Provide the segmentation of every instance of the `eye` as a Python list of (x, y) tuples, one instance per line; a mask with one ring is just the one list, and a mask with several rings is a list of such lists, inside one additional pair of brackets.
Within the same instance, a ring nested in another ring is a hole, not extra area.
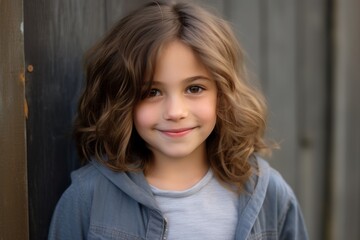
[(186, 92), (189, 93), (195, 94), (197, 93), (201, 93), (204, 89), (204, 88), (200, 86), (194, 85), (195, 86), (191, 86), (187, 88)]
[(148, 98), (159, 96), (161, 95), (161, 94), (160, 90), (156, 89), (150, 89), (150, 90), (147, 95)]

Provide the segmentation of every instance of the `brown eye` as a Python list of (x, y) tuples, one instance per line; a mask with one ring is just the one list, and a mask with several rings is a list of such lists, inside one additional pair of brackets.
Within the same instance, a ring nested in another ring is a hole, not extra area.
[(191, 93), (194, 94), (202, 92), (204, 89), (203, 87), (197, 86), (196, 85), (188, 87), (187, 92), (187, 93)]
[(159, 90), (157, 89), (151, 89), (148, 94), (147, 97), (151, 97), (149, 98), (154, 97), (162, 95), (161, 94)]

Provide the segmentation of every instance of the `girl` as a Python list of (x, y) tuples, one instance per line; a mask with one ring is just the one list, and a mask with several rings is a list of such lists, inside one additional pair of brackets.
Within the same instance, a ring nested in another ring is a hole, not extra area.
[(87, 165), (72, 173), (72, 183), (60, 199), (53, 216), (48, 239), (302, 239), (307, 239), (304, 223), (294, 194), (278, 173), (256, 154), (269, 149), (263, 138), (265, 127), (265, 107), (261, 96), (248, 83), (243, 61), (243, 55), (230, 28), (225, 22), (201, 8), (185, 3), (154, 2), (132, 13), (120, 21), (88, 54), (86, 60), (87, 86), (80, 100), (75, 127), (75, 135), (81, 157), (88, 161)]

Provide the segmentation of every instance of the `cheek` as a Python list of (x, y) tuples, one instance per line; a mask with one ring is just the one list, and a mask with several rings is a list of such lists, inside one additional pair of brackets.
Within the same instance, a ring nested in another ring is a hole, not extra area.
[(149, 127), (153, 125), (155, 121), (155, 119), (154, 119), (156, 115), (154, 111), (154, 109), (147, 107), (149, 106), (144, 105), (140, 105), (136, 107), (134, 113), (134, 121), (135, 127), (139, 133), (140, 132), (141, 132), (143, 128), (145, 128)]
[(199, 103), (197, 108), (196, 111), (195, 111), (198, 117), (199, 118), (204, 122), (206, 122), (214, 124), (216, 123), (217, 113), (217, 100), (216, 96), (214, 96), (209, 99), (205, 99), (207, 100), (200, 103)]
[(203, 114), (206, 119), (204, 120), (207, 120), (209, 122), (213, 122), (213, 124), (215, 124), (217, 116), (216, 111), (216, 102), (214, 105), (206, 107), (205, 109), (204, 107), (204, 114)]

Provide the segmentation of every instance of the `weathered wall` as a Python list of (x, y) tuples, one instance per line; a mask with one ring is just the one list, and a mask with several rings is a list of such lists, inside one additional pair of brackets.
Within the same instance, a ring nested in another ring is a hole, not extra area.
[(330, 222), (328, 239), (360, 239), (360, 132), (360, 96), (359, 92), (360, 88), (360, 73), (359, 69), (360, 59), (360, 15), (358, 14), (360, 7), (360, 1), (342, 0), (335, 1), (334, 16), (334, 54), (332, 71), (334, 78), (333, 99), (332, 125), (333, 135), (332, 144), (330, 150), (332, 154), (331, 156), (332, 168), (329, 188), (331, 191), (331, 210), (329, 221)]
[(327, 63), (329, 39), (328, 20), (328, 3), (324, 0), (309, 1), (284, 0), (264, 1), (260, 0), (244, 1), (222, 1), (224, 6), (215, 9), (221, 9), (223, 16), (231, 22), (238, 36), (248, 55), (248, 65), (251, 69), (254, 80), (259, 81), (269, 103), (269, 123), (268, 136), (280, 143), (281, 149), (275, 152), (270, 161), (271, 165), (278, 169), (295, 191), (302, 207), (311, 239), (322, 239), (325, 226), (323, 220), (327, 205), (323, 204), (326, 193), (324, 180), (329, 170), (326, 160), (330, 156), (326, 152), (326, 148), (329, 143), (328, 100), (331, 82), (328, 74)]
[(22, 11), (22, 0), (4, 0), (0, 2), (0, 105), (0, 239), (28, 239), (28, 215), (27, 192), (26, 155), (25, 130), (24, 101), (25, 97), (24, 90), (24, 53), (22, 25), (23, 18)]
[(31, 66), (32, 70), (26, 72), (26, 97), (28, 101), (29, 111), (27, 123), (27, 144), (29, 191), (29, 211), (30, 233), (31, 239), (46, 239), (50, 219), (55, 205), (64, 190), (70, 182), (70, 172), (79, 166), (79, 164), (71, 135), (73, 120), (77, 105), (77, 101), (83, 85), (82, 70), (82, 60), (84, 52), (105, 32), (116, 19), (136, 6), (141, 1), (124, 1), (108, 0), (104, 1), (92, 0), (65, 0), (49, 1), (32, 0), (24, 2), (25, 58), (26, 69)]
[[(271, 1), (253, 0), (196, 1), (212, 9), (230, 21), (248, 55), (248, 61), (254, 80), (260, 84), (269, 104), (269, 137), (280, 142), (281, 150), (275, 152), (269, 163), (279, 170), (296, 192), (303, 210), (311, 239), (359, 239), (359, 231), (357, 227), (359, 212), (359, 147), (359, 106), (358, 84), (359, 74), (356, 64), (359, 60), (359, 30), (356, 25), (360, 20), (355, 16), (360, 4), (347, 0), (343, 1), (307, 0), (275, 0)], [(45, 239), (52, 211), (61, 194), (69, 183), (69, 173), (79, 166), (71, 137), (71, 125), (76, 109), (76, 104), (83, 85), (82, 58), (85, 51), (120, 17), (145, 2), (144, 0), (128, 1), (122, 0), (59, 0), (51, 1), (29, 0), (24, 2), (25, 56), (25, 68), (32, 67), (26, 74), (26, 96), (29, 104), (29, 116), (27, 122), (27, 138), (30, 235), (32, 239)], [(12, 113), (17, 118), (1, 118), (0, 130), (21, 139), (16, 144), (24, 144), (21, 138), (23, 112)], [(8, 15), (0, 15), (0, 23), (14, 32), (12, 39), (18, 39), (17, 25), (21, 20), (21, 1), (16, 0), (16, 20), (10, 29), (4, 20)], [(1, 88), (0, 114), (7, 115), (4, 95), (11, 98), (13, 91), (5, 80)], [(7, 74), (15, 79), (24, 67), (20, 60), (13, 69), (1, 67), (1, 80)], [(1, 27), (1, 51), (12, 49), (21, 57), (21, 49), (15, 49), (3, 35), (7, 28)], [(25, 162), (25, 151), (15, 153), (20, 162), (5, 163), (1, 158), (0, 164), (14, 165), (23, 170)], [(23, 86), (19, 82), (13, 81), (17, 89), (14, 104), (18, 107), (22, 106), (21, 90)], [(9, 57), (1, 52), (1, 66), (13, 64)], [(2, 139), (0, 149), (10, 149), (15, 145)], [(1, 10), (6, 8), (8, 1), (1, 1)], [(19, 132), (10, 134), (8, 129), (19, 129)], [(336, 37), (336, 44), (332, 45), (332, 36)], [(9, 185), (4, 179), (0, 184)], [(26, 190), (25, 186), (20, 184), (22, 190)], [(6, 128), (10, 123), (13, 128)]]

